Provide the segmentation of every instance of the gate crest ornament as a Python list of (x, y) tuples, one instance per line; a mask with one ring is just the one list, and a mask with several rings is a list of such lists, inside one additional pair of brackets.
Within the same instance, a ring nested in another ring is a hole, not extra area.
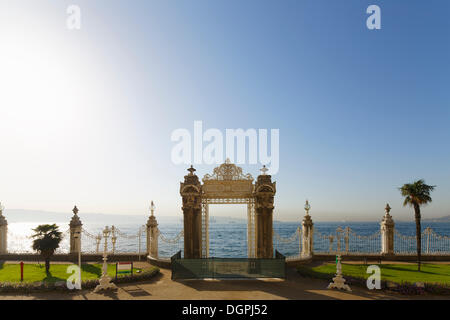
[(225, 162), (218, 167), (213, 170), (213, 175), (207, 174), (203, 177), (203, 182), (209, 180), (248, 180), (253, 181), (253, 178), (251, 174), (244, 175), (241, 168), (230, 162), (228, 157)]

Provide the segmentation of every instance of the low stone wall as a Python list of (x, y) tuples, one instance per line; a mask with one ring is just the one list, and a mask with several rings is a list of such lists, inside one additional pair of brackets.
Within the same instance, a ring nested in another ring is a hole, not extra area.
[(167, 269), (171, 268), (171, 263), (170, 259), (156, 259), (150, 256), (147, 256), (146, 258), (149, 263), (155, 266), (162, 268), (167, 268)]
[[(365, 255), (359, 254), (342, 254), (342, 261), (361, 261), (365, 260), (370, 261), (390, 261), (413, 262), (417, 262), (417, 257), (414, 255), (392, 255), (370, 254)], [(155, 266), (163, 268), (171, 268), (171, 264), (170, 259), (156, 259), (145, 254), (131, 253), (108, 254), (108, 261), (112, 262), (121, 261), (146, 261)], [(27, 253), (16, 254), (14, 253), (9, 254), (0, 254), (0, 261), (21, 261), (28, 262), (32, 261), (37, 262), (43, 262), (42, 258), (39, 254)], [(311, 258), (292, 260), (286, 260), (286, 267), (294, 267), (314, 261), (335, 261), (336, 257), (334, 254), (314, 254)], [(78, 254), (55, 254), (51, 259), (51, 261), (60, 262), (67, 262), (78, 263)], [(422, 257), (422, 261), (426, 262), (441, 261), (450, 261), (450, 255), (430, 255), (424, 254)], [(101, 254), (82, 254), (81, 257), (82, 262), (97, 262), (101, 263), (103, 258)]]
[[(12, 253), (10, 254), (0, 254), (0, 261), (24, 261), (28, 262), (30, 261), (39, 262), (43, 261), (42, 257), (38, 254), (27, 253), (23, 253), (19, 254)], [(108, 254), (108, 262), (125, 261), (146, 261), (147, 257), (147, 254), (129, 253), (120, 253), (116, 254)], [(60, 262), (69, 262), (78, 263), (78, 254), (56, 254), (52, 256), (51, 261)], [(81, 262), (103, 262), (103, 256), (100, 254), (81, 254)]]
[[(392, 255), (370, 254), (364, 255), (360, 254), (356, 255), (349, 254), (347, 255), (342, 255), (342, 261), (364, 261), (365, 259), (368, 261), (388, 261), (411, 262), (416, 262), (418, 258), (414, 255)], [(314, 261), (335, 261), (337, 257), (333, 254), (314, 254), (312, 257), (299, 259), (292, 259), (286, 260), (286, 266), (290, 268), (296, 267), (301, 265), (310, 263)], [(422, 262), (445, 261), (450, 261), (450, 254), (448, 255), (422, 255)], [(147, 261), (151, 264), (163, 268), (171, 268), (171, 264), (170, 259), (156, 259), (151, 257), (147, 257)]]
[(295, 259), (286, 260), (286, 266), (290, 268), (293, 267), (291, 268), (297, 267), (304, 264), (307, 264), (313, 261), (313, 258), (311, 257), (307, 257), (309, 258)]

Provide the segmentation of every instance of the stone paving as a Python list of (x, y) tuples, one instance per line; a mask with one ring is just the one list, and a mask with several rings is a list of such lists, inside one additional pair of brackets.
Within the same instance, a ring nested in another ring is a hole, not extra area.
[(40, 300), (44, 299), (57, 300), (119, 300), (142, 299), (175, 300), (229, 300), (233, 299), (240, 300), (261, 300), (284, 299), (307, 300), (327, 300), (331, 299), (344, 300), (363, 300), (394, 299), (398, 300), (411, 299), (450, 299), (448, 296), (434, 296), (430, 295), (416, 296), (407, 296), (379, 291), (371, 291), (358, 287), (353, 287), (353, 292), (345, 292), (326, 289), (328, 282), (321, 280), (301, 277), (294, 269), (288, 269), (286, 280), (271, 279), (261, 280), (199, 280), (171, 281), (171, 271), (167, 269), (161, 269), (161, 273), (151, 280), (140, 283), (120, 284), (119, 289), (115, 292), (93, 294), (91, 290), (82, 290), (63, 294), (57, 293), (13, 294), (0, 294), (0, 299), (29, 300)]

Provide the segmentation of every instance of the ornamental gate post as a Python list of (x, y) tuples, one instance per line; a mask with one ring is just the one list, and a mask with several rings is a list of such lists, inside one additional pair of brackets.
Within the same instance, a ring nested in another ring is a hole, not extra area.
[(276, 191), (276, 182), (272, 182), (271, 177), (265, 173), (269, 170), (264, 166), (263, 166), (261, 175), (259, 175), (255, 184), (255, 190), (254, 194), (255, 200), (255, 216), (256, 254), (256, 258), (273, 258), (273, 220), (274, 198)]
[(147, 254), (154, 258), (158, 258), (158, 240), (159, 236), (158, 231), (158, 224), (156, 219), (154, 215), (155, 206), (152, 200), (151, 203), (151, 207), (150, 205), (151, 214), (148, 220), (146, 225), (147, 229)]
[(0, 254), (6, 254), (7, 252), (7, 221), (3, 215), (3, 207), (0, 202)]
[(74, 206), (73, 210), (72, 210), (74, 214), (69, 224), (70, 230), (70, 254), (74, 254), (78, 252), (78, 250), (81, 250), (81, 238), (82, 224), (77, 214), (79, 211), (77, 207), (78, 206)]
[(309, 204), (308, 200), (306, 200), (305, 207), (306, 214), (303, 219), (302, 224), (302, 250), (301, 255), (304, 256), (311, 256), (313, 253), (313, 224), (310, 214), (309, 216), (309, 211), (311, 207)]
[(197, 259), (202, 257), (202, 187), (197, 175), (193, 174), (196, 170), (192, 166), (188, 169), (189, 174), (184, 177), (184, 182), (180, 183), (180, 193), (182, 197), (182, 207), (184, 218), (184, 257), (188, 259)]
[(381, 255), (394, 255), (394, 230), (395, 224), (390, 213), (391, 207), (386, 203), (385, 214), (380, 224), (381, 242)]

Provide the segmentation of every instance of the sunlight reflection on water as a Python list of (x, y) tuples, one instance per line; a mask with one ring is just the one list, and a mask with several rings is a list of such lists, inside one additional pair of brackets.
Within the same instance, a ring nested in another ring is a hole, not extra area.
[[(30, 237), (33, 233), (32, 229), (37, 227), (40, 224), (52, 224), (55, 222), (45, 222), (39, 223), (33, 222), (35, 223), (12, 223), (8, 224), (8, 252), (15, 253), (13, 252), (31, 253), (33, 252), (32, 247), (32, 243), (33, 239)], [(60, 247), (57, 251), (57, 253), (67, 253), (69, 250), (69, 240), (68, 234), (67, 232), (63, 234), (64, 238), (60, 244)], [(57, 224), (61, 232), (66, 232), (69, 228), (67, 223), (60, 222), (55, 224)]]

